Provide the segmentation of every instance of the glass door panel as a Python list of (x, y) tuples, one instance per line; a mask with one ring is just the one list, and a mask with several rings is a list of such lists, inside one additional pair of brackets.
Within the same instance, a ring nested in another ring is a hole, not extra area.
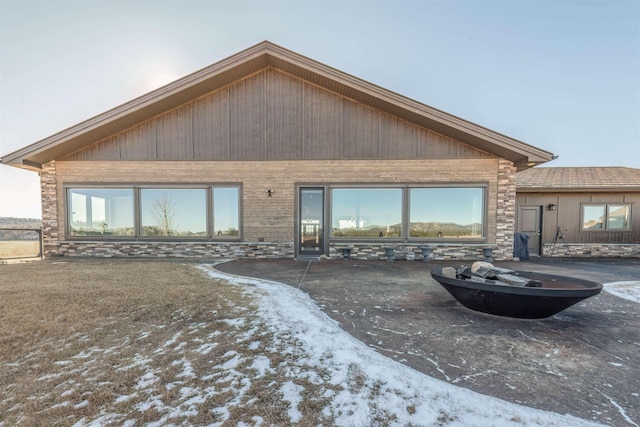
[(299, 254), (318, 255), (324, 253), (324, 188), (300, 188), (299, 201), (299, 216), (298, 220), (299, 228), (298, 232), (299, 238)]

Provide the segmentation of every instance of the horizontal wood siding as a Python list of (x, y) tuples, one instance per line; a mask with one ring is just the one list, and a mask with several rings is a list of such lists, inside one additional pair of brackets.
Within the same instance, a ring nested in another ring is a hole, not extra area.
[[(538, 205), (543, 207), (542, 212), (543, 217), (542, 238), (543, 243), (553, 243), (558, 226), (567, 243), (640, 243), (640, 193), (611, 193), (602, 193), (518, 193), (517, 198), (517, 205)], [(632, 204), (632, 218), (631, 231), (583, 231), (581, 222), (582, 204), (597, 203), (610, 204), (619, 203)], [(547, 208), (550, 203), (557, 206), (556, 210), (552, 211)]]
[[(116, 184), (171, 183), (205, 183), (210, 184), (236, 182), (243, 184), (243, 228), (245, 241), (256, 241), (260, 238), (276, 242), (293, 242), (295, 184), (357, 183), (361, 184), (414, 183), (435, 183), (440, 184), (474, 182), (488, 182), (488, 242), (495, 242), (496, 226), (498, 160), (491, 159), (479, 160), (466, 159), (432, 161), (419, 160), (359, 161), (355, 160), (337, 161), (237, 161), (219, 162), (191, 161), (187, 162), (165, 161), (154, 162), (108, 161), (77, 162), (61, 161), (56, 162), (57, 175), (58, 213), (60, 230), (64, 230), (64, 183), (112, 183)], [(266, 196), (268, 188), (274, 191), (272, 197)]]
[(415, 159), (488, 158), (493, 157), (453, 139), (372, 108), (274, 69), (266, 69), (258, 73), (144, 122), (121, 133), (104, 139), (85, 149), (67, 156), (62, 160), (198, 160), (333, 159)]

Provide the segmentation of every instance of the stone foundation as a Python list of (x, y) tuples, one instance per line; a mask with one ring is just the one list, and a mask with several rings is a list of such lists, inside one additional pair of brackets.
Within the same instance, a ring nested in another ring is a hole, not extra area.
[[(278, 259), (292, 259), (295, 255), (293, 243), (231, 242), (227, 243), (213, 242), (150, 242), (68, 241), (49, 243), (46, 254), (46, 258), (59, 256), (72, 257), (99, 257), (103, 258), (116, 257), (203, 258), (232, 259), (237, 258)], [(421, 245), (384, 245), (365, 243), (354, 244), (331, 244), (329, 258), (337, 259), (342, 257), (341, 248), (351, 248), (350, 258), (356, 260), (386, 260), (385, 247), (393, 247), (395, 259), (405, 260), (408, 254), (414, 254), (414, 261), (423, 260)], [(492, 245), (428, 245), (432, 248), (431, 260), (484, 260), (483, 249)], [(499, 260), (494, 250), (494, 259)]]
[(551, 252), (551, 244), (545, 244), (543, 248), (543, 256), (556, 257), (594, 258), (603, 257), (640, 257), (640, 244), (621, 244), (599, 243), (590, 243), (586, 244), (580, 243), (575, 243), (563, 244), (556, 243), (553, 248), (553, 252)]
[[(233, 242), (226, 243), (214, 242), (137, 242), (81, 241), (48, 242), (44, 257), (68, 256), (73, 257), (153, 257), (176, 258), (218, 258), (222, 259), (243, 258), (272, 259), (293, 259), (295, 255), (293, 243)], [(460, 260), (485, 260), (483, 249), (493, 248), (493, 259), (497, 261), (509, 260), (513, 257), (503, 257), (498, 249), (492, 245), (455, 244), (407, 245), (356, 243), (330, 244), (329, 258), (337, 259), (342, 258), (341, 248), (350, 248), (350, 258), (354, 260), (386, 260), (385, 248), (393, 247), (395, 260), (405, 260), (408, 254), (414, 254), (414, 261), (423, 260), (421, 246), (431, 247), (431, 259), (435, 261)], [(589, 258), (640, 257), (640, 244), (556, 244), (551, 254), (551, 244), (544, 244), (543, 256), (556, 257)]]
[(227, 243), (213, 242), (119, 242), (97, 241), (63, 241), (48, 247), (47, 257), (56, 256), (83, 257), (149, 257), (172, 258), (218, 258), (222, 259), (237, 258), (257, 258), (261, 259), (294, 258), (294, 252), (293, 243), (249, 243), (231, 242)]
[[(394, 254), (396, 260), (403, 260), (407, 259), (406, 255), (411, 253), (415, 255), (414, 261), (423, 261), (423, 256), (420, 247), (428, 245), (431, 249), (431, 259), (435, 261), (454, 260), (484, 260), (485, 258), (483, 251), (486, 248), (494, 248), (493, 255), (493, 260), (506, 260), (502, 258), (496, 258), (499, 253), (494, 245), (481, 244), (483, 245), (445, 244), (437, 244), (426, 245), (424, 244), (412, 245), (355, 243), (350, 244), (345, 242), (340, 244), (331, 244), (329, 257), (335, 259), (342, 258), (341, 248), (351, 248), (350, 255), (350, 259), (357, 260), (386, 260), (385, 247), (392, 247), (395, 249)], [(506, 259), (511, 260), (512, 254)]]

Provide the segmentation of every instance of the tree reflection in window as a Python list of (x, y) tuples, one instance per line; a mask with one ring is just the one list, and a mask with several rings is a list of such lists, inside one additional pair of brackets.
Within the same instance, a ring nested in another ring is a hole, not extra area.
[(143, 236), (174, 237), (207, 237), (207, 204), (206, 189), (140, 189), (141, 228)]

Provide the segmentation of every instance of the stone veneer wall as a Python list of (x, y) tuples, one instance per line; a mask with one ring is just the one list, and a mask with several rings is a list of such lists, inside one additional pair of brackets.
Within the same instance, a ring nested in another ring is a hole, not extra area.
[(42, 230), (43, 254), (45, 258), (58, 255), (59, 224), (57, 218), (57, 191), (56, 164), (54, 160), (43, 165), (40, 175), (41, 187), (42, 221)]
[(543, 249), (543, 255), (553, 257), (575, 257), (579, 258), (602, 257), (640, 257), (640, 244), (623, 244), (601, 243), (556, 243), (553, 248), (553, 252), (551, 252), (552, 244), (544, 244)]
[(515, 227), (516, 215), (516, 176), (517, 170), (513, 163), (504, 159), (500, 159), (498, 165), (498, 187), (496, 233), (496, 240), (495, 244), (497, 248), (494, 252), (494, 258), (500, 260), (509, 260), (513, 259), (513, 251)]
[[(238, 258), (276, 259), (294, 258), (295, 254), (293, 243), (232, 242), (228, 243), (214, 242), (130, 242), (100, 241), (63, 241), (55, 245), (55, 250), (49, 250), (49, 256), (90, 257), (153, 257), (176, 258), (218, 258), (223, 259)], [(329, 258), (342, 258), (339, 248), (352, 247), (351, 258), (355, 260), (386, 260), (385, 248), (391, 246), (395, 248), (395, 259), (406, 259), (407, 253), (413, 253), (416, 260), (422, 260), (421, 245), (385, 245), (363, 243), (331, 245)], [(432, 248), (431, 255), (431, 260), (484, 260), (483, 248), (494, 247), (489, 245), (428, 245)]]
[(245, 243), (235, 242), (231, 243), (209, 242), (122, 242), (88, 241), (62, 241), (57, 248), (57, 255), (84, 257), (149, 257), (172, 258), (218, 258), (222, 259), (237, 258), (294, 258), (294, 253), (293, 243)]
[(488, 248), (496, 249), (495, 245), (478, 244), (480, 245), (450, 244), (416, 244), (412, 245), (396, 244), (380, 244), (358, 243), (350, 244), (348, 243), (330, 244), (330, 258), (342, 258), (341, 248), (350, 248), (350, 259), (359, 260), (386, 260), (385, 247), (394, 247), (395, 259), (402, 260), (406, 259), (407, 254), (413, 253), (418, 261), (423, 259), (421, 247), (426, 246), (431, 247), (430, 259), (435, 261), (454, 260), (485, 260), (483, 249)]

